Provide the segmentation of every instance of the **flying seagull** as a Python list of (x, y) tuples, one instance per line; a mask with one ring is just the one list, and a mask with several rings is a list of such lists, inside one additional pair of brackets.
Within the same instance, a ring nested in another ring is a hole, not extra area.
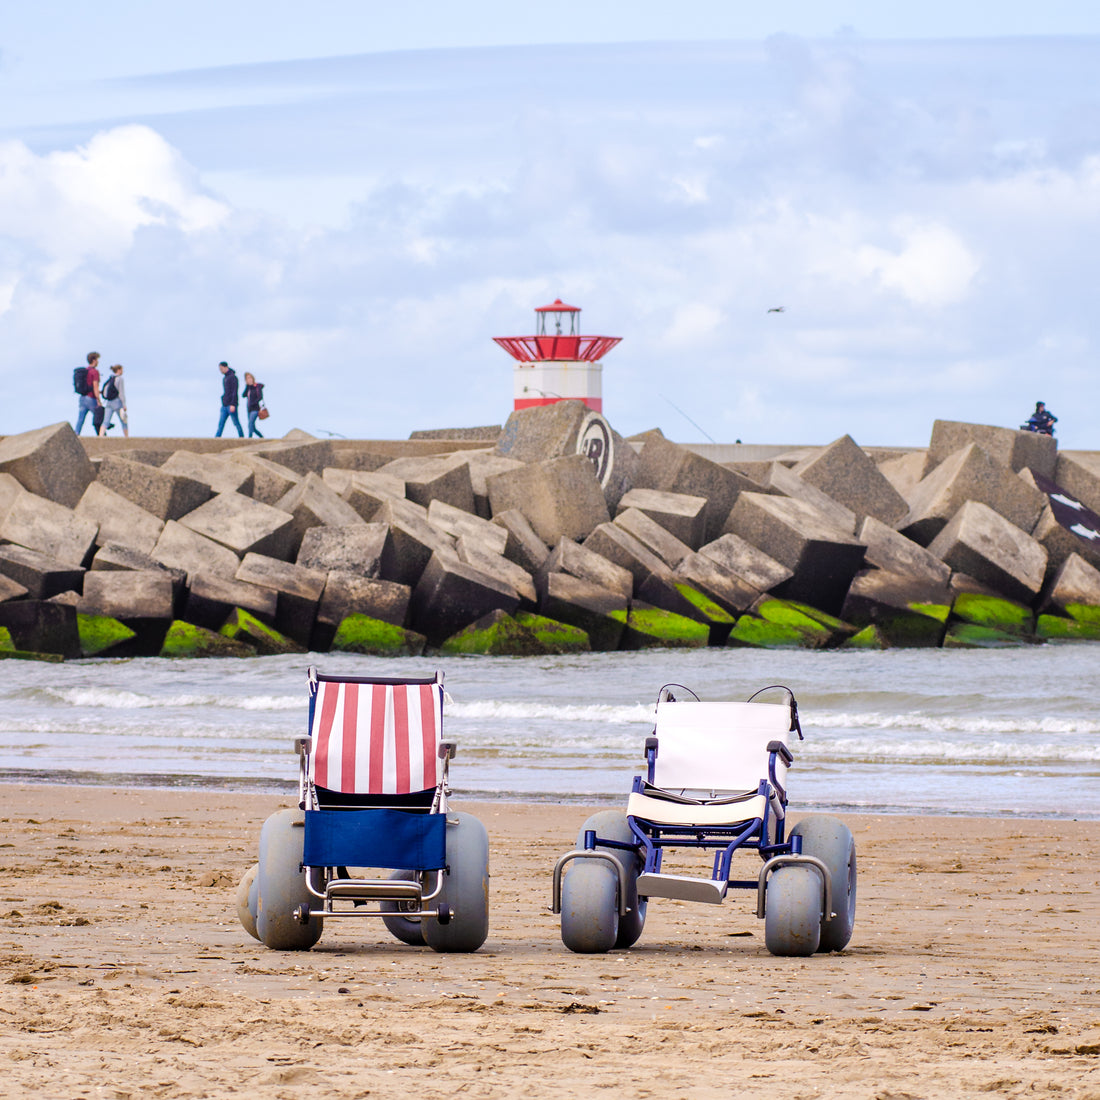
[(784, 306), (779, 307), (774, 307), (770, 308), (765, 312), (770, 313), (781, 313), (786, 311)]

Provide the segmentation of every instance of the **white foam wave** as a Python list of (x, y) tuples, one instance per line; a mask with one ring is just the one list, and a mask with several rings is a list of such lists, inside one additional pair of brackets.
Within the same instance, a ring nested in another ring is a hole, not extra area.
[(988, 739), (979, 741), (897, 740), (890, 741), (867, 738), (844, 738), (814, 745), (811, 740), (799, 746), (796, 754), (809, 761), (833, 763), (914, 764), (940, 763), (963, 767), (973, 765), (1035, 766), (1039, 765), (1100, 764), (1100, 745), (1084, 741), (1074, 743)]
[(254, 695), (242, 696), (203, 694), (168, 694), (148, 695), (112, 687), (82, 686), (59, 689), (47, 689), (48, 693), (58, 700), (74, 707), (111, 709), (116, 710), (193, 708), (210, 707), (251, 711), (282, 711), (300, 709), (304, 711), (306, 705), (301, 695)]
[(648, 704), (618, 705), (601, 704), (581, 705), (565, 705), (549, 703), (486, 701), (475, 703), (453, 703), (446, 708), (448, 717), (464, 719), (535, 720), (547, 719), (562, 722), (591, 722), (615, 725), (653, 723), (654, 707)]
[(1059, 734), (1094, 735), (1100, 732), (1100, 721), (1050, 716), (1041, 718), (914, 713), (892, 714), (877, 712), (854, 713), (848, 712), (815, 712), (801, 711), (802, 727), (807, 731), (814, 729), (856, 729), (915, 730), (928, 733), (1039, 734)]

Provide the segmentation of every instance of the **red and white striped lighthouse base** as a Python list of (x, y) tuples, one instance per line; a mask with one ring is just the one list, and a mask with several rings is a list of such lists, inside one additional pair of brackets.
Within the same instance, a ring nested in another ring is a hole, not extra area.
[(514, 406), (515, 410), (552, 404), (561, 400), (581, 400), (594, 411), (602, 411), (602, 363), (570, 360), (566, 361), (539, 361), (532, 363), (516, 363), (514, 369)]

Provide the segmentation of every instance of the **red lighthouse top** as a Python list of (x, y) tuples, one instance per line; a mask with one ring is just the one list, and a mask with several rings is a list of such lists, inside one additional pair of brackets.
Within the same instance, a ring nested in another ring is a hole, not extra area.
[(537, 333), (531, 336), (493, 337), (494, 341), (520, 362), (559, 361), (574, 361), (597, 362), (621, 341), (621, 337), (587, 336), (579, 334), (579, 320), (580, 308), (563, 303), (557, 298), (552, 304), (536, 307)]

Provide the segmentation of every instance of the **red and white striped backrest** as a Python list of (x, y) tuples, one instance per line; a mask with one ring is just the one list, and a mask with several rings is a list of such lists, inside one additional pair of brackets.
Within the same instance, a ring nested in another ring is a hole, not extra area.
[(313, 742), (311, 765), (313, 782), (320, 787), (349, 794), (404, 795), (436, 787), (439, 775), (438, 746), (442, 730), (442, 684), (373, 684), (323, 680), (318, 682), (311, 731)]

